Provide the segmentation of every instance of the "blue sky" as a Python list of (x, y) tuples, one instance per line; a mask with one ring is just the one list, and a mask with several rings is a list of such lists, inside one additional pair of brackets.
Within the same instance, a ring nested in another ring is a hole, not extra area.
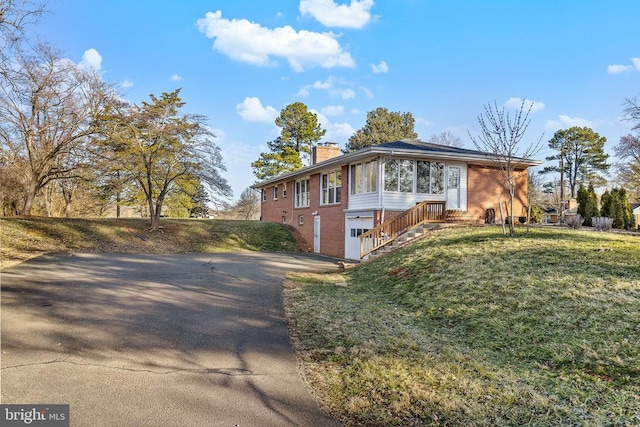
[(478, 135), (478, 116), (488, 102), (509, 108), (523, 99), (535, 102), (524, 144), (535, 143), (542, 135), (543, 148), (535, 157), (540, 160), (553, 153), (546, 146), (555, 131), (573, 126), (588, 126), (607, 138), (606, 151), (613, 157), (613, 147), (632, 126), (621, 119), (624, 99), (640, 95), (640, 37), (637, 30), (640, 2), (636, 0), (601, 1), (597, 0), (478, 1), (472, 0), (219, 0), (155, 1), (139, 0), (49, 0), (49, 13), (32, 30), (76, 62), (85, 62), (99, 70), (105, 80), (115, 84), (127, 100), (136, 103), (180, 87), (186, 112), (207, 115), (228, 169), (225, 175), (234, 191), (234, 199), (255, 180), (250, 165), (280, 133), (273, 120), (286, 105), (300, 100), (316, 113), (327, 132), (323, 141), (334, 141), (344, 147), (349, 137), (366, 123), (366, 113), (379, 107), (412, 114), (416, 120), (415, 130), (422, 140), (447, 130), (463, 139), (466, 148), (474, 148), (468, 134)]

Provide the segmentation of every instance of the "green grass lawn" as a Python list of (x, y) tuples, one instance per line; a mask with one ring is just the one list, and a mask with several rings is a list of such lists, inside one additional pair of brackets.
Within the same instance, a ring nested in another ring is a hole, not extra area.
[(288, 315), (294, 323), (296, 345), (303, 360), (306, 375), (327, 410), (348, 425), (537, 426), (640, 426), (640, 237), (563, 229), (534, 229), (527, 236), (523, 231), (514, 238), (504, 237), (496, 227), (441, 230), (386, 257), (337, 274), (293, 275), (285, 293)]
[(281, 224), (252, 221), (183, 219), (171, 219), (167, 218), (162, 220), (163, 232), (148, 232), (149, 220), (141, 218), (101, 219), (76, 219), (25, 217), (0, 218), (0, 266), (5, 267), (46, 252), (62, 252), (66, 251), (87, 252), (165, 253), (240, 251), (238, 250), (263, 251), (280, 251), (291, 252), (297, 250), (297, 244), (289, 229)]

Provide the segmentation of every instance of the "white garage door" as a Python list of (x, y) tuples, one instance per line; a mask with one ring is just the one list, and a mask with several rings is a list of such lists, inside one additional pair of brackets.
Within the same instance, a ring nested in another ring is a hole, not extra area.
[(359, 236), (363, 233), (373, 228), (373, 217), (349, 217), (346, 219), (345, 244), (345, 258), (349, 259), (360, 260), (360, 241)]

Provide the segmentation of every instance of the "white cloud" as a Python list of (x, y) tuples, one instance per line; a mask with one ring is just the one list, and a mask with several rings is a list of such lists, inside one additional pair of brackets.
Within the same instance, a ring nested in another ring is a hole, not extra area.
[(312, 109), (310, 111), (316, 114), (318, 119), (319, 124), (327, 131), (323, 139), (326, 141), (335, 141), (333, 142), (346, 141), (351, 136), (355, 133), (355, 129), (348, 123), (333, 123), (322, 113)]
[(322, 108), (321, 110), (322, 114), (326, 115), (327, 116), (338, 116), (343, 114), (345, 109), (344, 106), (340, 105), (336, 105), (332, 106), (327, 106)]
[(340, 98), (344, 100), (356, 98), (356, 94), (354, 90), (349, 88), (346, 89), (342, 89), (337, 91), (339, 94)]
[(628, 72), (632, 70), (634, 68), (630, 65), (608, 65), (607, 70), (608, 74), (618, 74)]
[(334, 0), (301, 0), (299, 4), (299, 10), (302, 16), (309, 15), (325, 26), (330, 27), (357, 28), (361, 28), (371, 21), (372, 17), (369, 11), (374, 5), (374, 0), (351, 0), (350, 5), (342, 4), (338, 5)]
[(80, 67), (85, 68), (90, 68), (98, 72), (101, 69), (102, 57), (96, 49), (91, 48), (85, 51), (79, 64)]
[(126, 89), (130, 88), (134, 86), (134, 83), (127, 79), (125, 79), (120, 83), (120, 87), (124, 89)]
[(180, 75), (176, 74), (173, 74), (170, 78), (171, 81), (175, 82), (182, 81), (183, 79)]
[(311, 89), (326, 91), (330, 96), (340, 98), (344, 100), (348, 99), (352, 99), (356, 97), (355, 91), (350, 87), (351, 83), (342, 79), (338, 79), (334, 76), (330, 76), (324, 81), (317, 80), (312, 84), (303, 86), (296, 94), (297, 97), (308, 97)]
[(287, 26), (270, 29), (244, 19), (223, 19), (221, 11), (207, 12), (204, 18), (198, 19), (196, 23), (199, 29), (206, 37), (215, 39), (213, 49), (237, 61), (259, 66), (272, 66), (276, 65), (275, 57), (281, 57), (286, 59), (293, 71), (300, 72), (308, 68), (319, 66), (325, 68), (342, 67), (354, 67), (355, 63), (349, 52), (344, 51), (337, 40), (338, 36), (332, 33), (320, 33), (303, 30), (299, 31), (294, 30), (291, 26)]
[(278, 115), (278, 113), (276, 109), (270, 106), (263, 106), (258, 97), (246, 97), (243, 102), (236, 106), (236, 111), (244, 120), (248, 121), (266, 123), (272, 123)]
[(567, 115), (559, 115), (559, 120), (550, 120), (546, 121), (545, 126), (545, 131), (555, 131), (561, 129), (573, 127), (575, 126), (580, 127), (586, 127), (593, 128), (595, 127), (595, 123), (586, 119), (576, 117), (572, 117)]
[(389, 70), (389, 68), (385, 61), (382, 61), (378, 64), (371, 64), (371, 66), (373, 73), (387, 73)]
[(372, 91), (364, 86), (360, 86), (359, 89), (369, 98), (373, 98), (374, 95)]
[(328, 77), (326, 81), (322, 82), (323, 81), (318, 81), (314, 82), (312, 86), (314, 89), (323, 90), (327, 90), (331, 89), (334, 85), (335, 79), (335, 77), (331, 76), (329, 77)]
[(524, 108), (527, 109), (531, 106), (531, 112), (534, 113), (542, 110), (545, 108), (545, 104), (541, 102), (527, 99), (523, 99), (518, 97), (512, 97), (504, 103), (504, 107), (512, 109), (518, 109), (522, 106), (524, 101)]
[(636, 57), (631, 58), (632, 65), (626, 64), (618, 64), (608, 65), (607, 70), (608, 74), (619, 74), (629, 72), (635, 70), (640, 72), (640, 58)]

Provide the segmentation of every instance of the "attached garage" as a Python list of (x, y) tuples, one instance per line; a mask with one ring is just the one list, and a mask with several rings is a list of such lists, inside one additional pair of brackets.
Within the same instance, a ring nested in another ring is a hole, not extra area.
[(358, 214), (348, 214), (345, 219), (345, 258), (349, 259), (360, 260), (360, 241), (359, 236), (363, 233), (373, 228), (374, 219), (371, 211)]

